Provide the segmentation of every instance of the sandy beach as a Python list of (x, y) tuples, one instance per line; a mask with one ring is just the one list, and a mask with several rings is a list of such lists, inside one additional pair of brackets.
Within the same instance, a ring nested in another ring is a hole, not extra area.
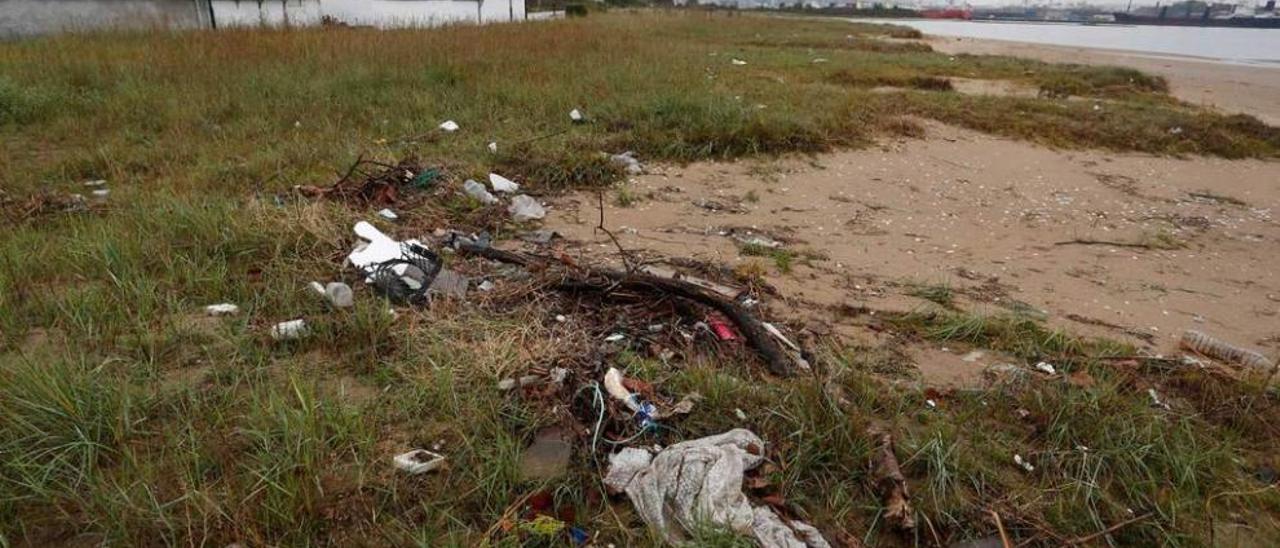
[[(653, 257), (683, 256), (735, 266), (761, 259), (743, 255), (740, 242), (758, 236), (805, 256), (790, 274), (770, 270), (767, 280), (786, 295), (790, 312), (810, 325), (828, 325), (852, 339), (877, 339), (874, 329), (839, 318), (841, 306), (905, 312), (929, 304), (911, 293), (929, 285), (947, 287), (972, 308), (994, 312), (1031, 313), (1067, 331), (1122, 339), (1156, 353), (1171, 352), (1184, 329), (1207, 330), (1273, 353), (1280, 344), (1275, 320), (1280, 311), (1280, 234), (1273, 214), (1280, 206), (1280, 165), (1273, 161), (1158, 157), (1145, 154), (1058, 150), (925, 121), (925, 138), (884, 141), (876, 148), (785, 160), (671, 166), (631, 180), (635, 194), (649, 197), (631, 208), (606, 204), (604, 213), (625, 247)], [(1280, 122), (1280, 70), (1184, 58), (1161, 58), (1126, 52), (1059, 47), (990, 40), (930, 37), (929, 43), (942, 52), (1027, 56), (1047, 61), (1128, 66), (1164, 76), (1179, 99), (1227, 112), (1251, 114), (1273, 125)], [(579, 250), (601, 261), (614, 252), (613, 244), (594, 228), (598, 216), (594, 194), (558, 202), (553, 226), (571, 239), (589, 243)], [(974, 381), (980, 368), (936, 347), (912, 353), (926, 384)], [(986, 81), (954, 80), (960, 93), (1005, 95), (1015, 92)]]
[(937, 52), (1006, 55), (1033, 58), (1049, 62), (1126, 66), (1162, 76), (1169, 81), (1172, 95), (1189, 103), (1212, 107), (1225, 112), (1250, 114), (1271, 125), (1280, 125), (1280, 67), (1231, 64), (1215, 60), (1111, 50), (1067, 47), (998, 40), (931, 36), (926, 40)]

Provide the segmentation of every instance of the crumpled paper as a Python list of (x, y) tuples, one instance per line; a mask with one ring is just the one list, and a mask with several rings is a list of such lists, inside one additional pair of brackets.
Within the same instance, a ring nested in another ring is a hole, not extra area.
[(803, 522), (785, 520), (767, 506), (753, 507), (742, 490), (744, 473), (762, 463), (763, 441), (750, 430), (736, 429), (724, 433), (675, 444), (653, 455), (644, 449), (628, 448), (610, 457), (610, 467), (603, 482), (614, 492), (625, 492), (643, 520), (669, 544), (678, 545), (690, 539), (688, 534), (702, 525), (714, 525), (753, 537), (765, 547), (829, 548), (829, 544), (815, 528)]

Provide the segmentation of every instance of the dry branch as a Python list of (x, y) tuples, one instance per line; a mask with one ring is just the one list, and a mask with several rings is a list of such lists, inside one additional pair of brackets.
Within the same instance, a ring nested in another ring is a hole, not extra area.
[[(640, 293), (656, 293), (673, 295), (713, 309), (721, 313), (734, 323), (747, 341), (765, 362), (771, 372), (779, 376), (788, 376), (792, 374), (791, 359), (777, 341), (767, 330), (756, 316), (738, 304), (704, 288), (682, 280), (660, 277), (642, 273), (583, 267), (573, 270), (565, 269), (561, 278), (554, 282), (554, 288), (562, 291), (603, 293), (607, 295), (616, 291), (630, 291)], [(546, 258), (511, 252), (488, 247), (460, 242), (458, 247), (460, 251), (496, 261), (526, 267), (549, 267), (556, 263)]]

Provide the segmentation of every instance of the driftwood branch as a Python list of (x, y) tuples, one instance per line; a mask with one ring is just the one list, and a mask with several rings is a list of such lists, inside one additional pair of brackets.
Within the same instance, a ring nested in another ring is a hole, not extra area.
[[(721, 313), (734, 323), (747, 341), (763, 360), (770, 371), (777, 376), (788, 376), (792, 374), (791, 360), (789, 356), (756, 316), (738, 304), (709, 290), (682, 280), (667, 278), (636, 272), (629, 272), (596, 268), (584, 268), (576, 273), (569, 272), (553, 285), (557, 290), (568, 291), (610, 293), (614, 291), (655, 292), (673, 295), (711, 308)], [(463, 252), (500, 262), (527, 267), (542, 265), (551, 266), (553, 262), (541, 257), (526, 255), (474, 244), (460, 243), (458, 249)]]
[(1082, 239), (1073, 239), (1069, 240), (1056, 242), (1052, 245), (1058, 246), (1071, 245), (1100, 245), (1126, 248), (1151, 249), (1157, 249), (1153, 246), (1148, 244), (1138, 243), (1117, 242), (1104, 240)]

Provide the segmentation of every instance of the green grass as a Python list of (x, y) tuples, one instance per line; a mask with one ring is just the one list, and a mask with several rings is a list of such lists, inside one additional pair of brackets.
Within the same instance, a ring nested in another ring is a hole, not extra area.
[(945, 284), (917, 284), (908, 291), (909, 295), (930, 301), (943, 307), (949, 309), (955, 308), (955, 296), (954, 292), (950, 286)]
[[(538, 428), (559, 421), (556, 406), (499, 393), (493, 383), (557, 356), (581, 357), (587, 334), (561, 331), (538, 303), (495, 311), (462, 303), (403, 312), (395, 321), (359, 287), (356, 308), (333, 312), (306, 290), (308, 280), (353, 279), (339, 258), (354, 243), (348, 227), (376, 210), (297, 197), (293, 186), (331, 184), (359, 155), (389, 162), (412, 156), (444, 173), (435, 189), (408, 192), (397, 235), (448, 227), (511, 234), (482, 208), (453, 194), (463, 179), (497, 171), (540, 193), (609, 186), (623, 175), (599, 153), (634, 149), (644, 161), (684, 162), (865, 146), (884, 135), (919, 135), (912, 115), (1063, 147), (1274, 157), (1280, 148), (1276, 130), (1247, 117), (1224, 116), (1170, 100), (1160, 81), (1124, 70), (1056, 65), (998, 57), (940, 55), (913, 45), (883, 46), (894, 27), (793, 19), (639, 12), (522, 25), (386, 31), (372, 29), (93, 34), (0, 43), (0, 209), (0, 544), (461, 545), (518, 544), (518, 538), (485, 536), (513, 502), (543, 487), (577, 511), (577, 523), (618, 546), (655, 543), (625, 504), (602, 504), (596, 465), (579, 452), (565, 481), (546, 486), (520, 482), (515, 463)], [(770, 481), (828, 537), (902, 543), (877, 520), (879, 502), (867, 479), (871, 448), (863, 430), (872, 421), (891, 421), (919, 511), (947, 541), (994, 533), (985, 509), (999, 508), (1016, 537), (1053, 544), (1124, 519), (1128, 508), (1157, 514), (1116, 534), (1128, 544), (1207, 544), (1212, 524), (1249, 517), (1263, 539), (1275, 537), (1276, 493), (1259, 490), (1251, 472), (1274, 452), (1275, 399), (1197, 371), (1143, 371), (1135, 378), (1097, 358), (1129, 351), (1114, 343), (1078, 339), (1026, 318), (977, 317), (953, 311), (889, 319), (897, 337), (963, 341), (1029, 360), (1050, 358), (1100, 380), (1092, 389), (1044, 382), (951, 395), (938, 412), (925, 410), (921, 391), (884, 381), (903, 366), (889, 349), (821, 345), (820, 376), (768, 381), (733, 349), (671, 365), (637, 357), (627, 368), (671, 394), (703, 393), (695, 413), (652, 440), (663, 444), (746, 425), (770, 442)], [(1105, 102), (1101, 115), (1089, 100), (967, 97), (935, 83), (953, 77), (1014, 79)], [(392, 454), (439, 443), (451, 463), (446, 473), (408, 479), (390, 469)], [(80, 192), (88, 179), (108, 179), (111, 196), (79, 210), (25, 207)], [(265, 334), (271, 324), (306, 316), (315, 334), (302, 341), (274, 345)], [(820, 257), (810, 251), (764, 252), (780, 271)], [(1154, 383), (1177, 404), (1173, 413), (1148, 407), (1143, 383)], [(220, 301), (240, 304), (239, 316), (209, 321), (200, 308)], [(1036, 459), (1038, 473), (1024, 476), (1008, 462), (1013, 450)], [(934, 81), (927, 89), (880, 94), (867, 86)], [(704, 541), (734, 546), (740, 539), (708, 530)], [(591, 122), (570, 126), (567, 112), (582, 108)], [(432, 129), (447, 118), (463, 126), (451, 135)], [(1032, 412), (1033, 425), (1014, 418), (1017, 408)]]

